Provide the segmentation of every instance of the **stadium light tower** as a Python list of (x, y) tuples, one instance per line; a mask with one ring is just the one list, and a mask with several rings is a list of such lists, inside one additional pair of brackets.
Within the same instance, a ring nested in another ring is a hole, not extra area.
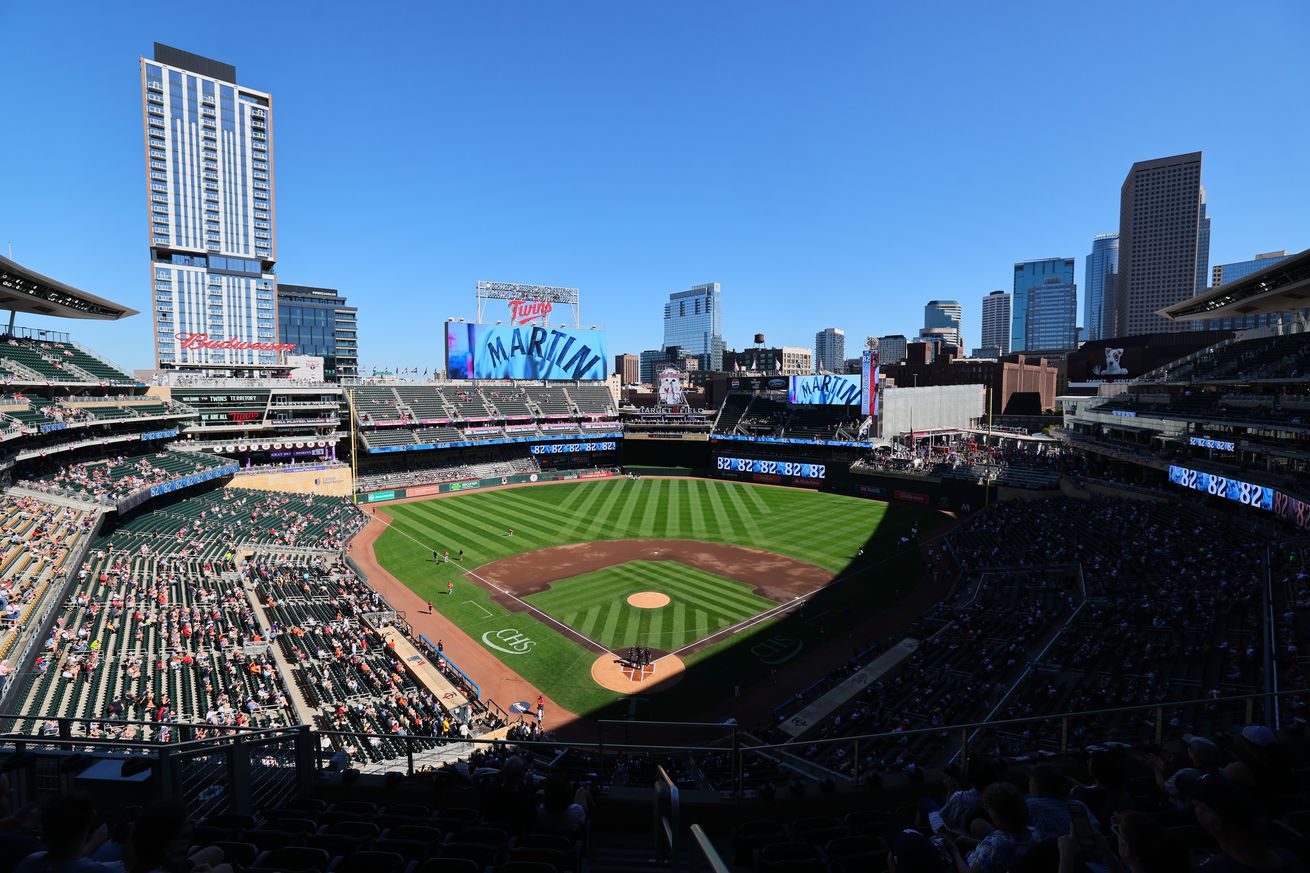
[(549, 315), (556, 303), (572, 308), (573, 328), (580, 329), (580, 293), (578, 289), (554, 286), (478, 281), (476, 285), (476, 314), (478, 323), (483, 323), (485, 306), (488, 300), (503, 300), (509, 303), (512, 323), (521, 323), (520, 311), (523, 304), (540, 304), (545, 308), (536, 315), (543, 318), (543, 324), (549, 324)]

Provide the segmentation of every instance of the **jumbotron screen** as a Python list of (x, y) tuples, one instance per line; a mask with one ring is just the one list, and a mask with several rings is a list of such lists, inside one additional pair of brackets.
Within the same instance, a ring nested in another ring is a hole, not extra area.
[(793, 405), (854, 405), (860, 403), (862, 379), (860, 375), (846, 375), (824, 374), (822, 375), (790, 376), (789, 395), (789, 403)]
[(596, 380), (604, 380), (608, 376), (607, 365), (606, 333), (601, 330), (555, 328), (531, 325), (507, 326), (457, 322), (446, 322), (446, 360), (448, 377), (452, 379)]

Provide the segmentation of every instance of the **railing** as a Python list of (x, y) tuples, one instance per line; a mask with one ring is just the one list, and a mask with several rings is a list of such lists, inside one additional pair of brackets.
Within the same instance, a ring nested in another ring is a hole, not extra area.
[(680, 799), (677, 785), (662, 765), (657, 768), (657, 776), (654, 787), (653, 831), (656, 847), (656, 860), (662, 863), (668, 863), (669, 869), (677, 873), (680, 857), (679, 849), (680, 825)]
[(37, 329), (20, 326), (16, 326), (11, 329), (6, 329), (2, 332), (4, 336), (12, 336), (16, 338), (66, 343), (70, 341), (68, 332), (43, 329)]
[(701, 868), (701, 860), (711, 873), (730, 873), (730, 869), (721, 858), (714, 846), (699, 824), (692, 824), (690, 828), (690, 834), (699, 854), (693, 854), (689, 864), (691, 873), (697, 873)]

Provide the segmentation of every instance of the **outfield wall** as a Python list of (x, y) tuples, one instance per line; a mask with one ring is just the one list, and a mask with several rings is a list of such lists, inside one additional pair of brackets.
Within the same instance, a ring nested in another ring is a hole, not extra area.
[(619, 474), (611, 470), (571, 470), (567, 471), (544, 471), (539, 473), (523, 474), (401, 487), (376, 491), (355, 495), (355, 503), (371, 505), (410, 498), (461, 492), (509, 485), (532, 484), (556, 481), (572, 481), (592, 479), (611, 478)]

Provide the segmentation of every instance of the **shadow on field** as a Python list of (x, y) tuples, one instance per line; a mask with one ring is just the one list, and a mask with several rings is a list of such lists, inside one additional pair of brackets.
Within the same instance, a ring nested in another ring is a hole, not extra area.
[[(900, 640), (911, 623), (945, 594), (946, 583), (933, 584), (920, 558), (919, 543), (939, 537), (949, 520), (944, 514), (890, 503), (877, 529), (829, 584), (778, 619), (737, 632), (730, 643), (711, 652), (687, 655), (687, 668), (675, 684), (656, 681), (638, 694), (581, 715), (601, 719), (699, 720), (712, 721), (734, 718), (745, 728), (754, 728), (773, 723), (770, 710), (873, 643), (885, 646)], [(902, 544), (917, 524), (918, 538)]]

